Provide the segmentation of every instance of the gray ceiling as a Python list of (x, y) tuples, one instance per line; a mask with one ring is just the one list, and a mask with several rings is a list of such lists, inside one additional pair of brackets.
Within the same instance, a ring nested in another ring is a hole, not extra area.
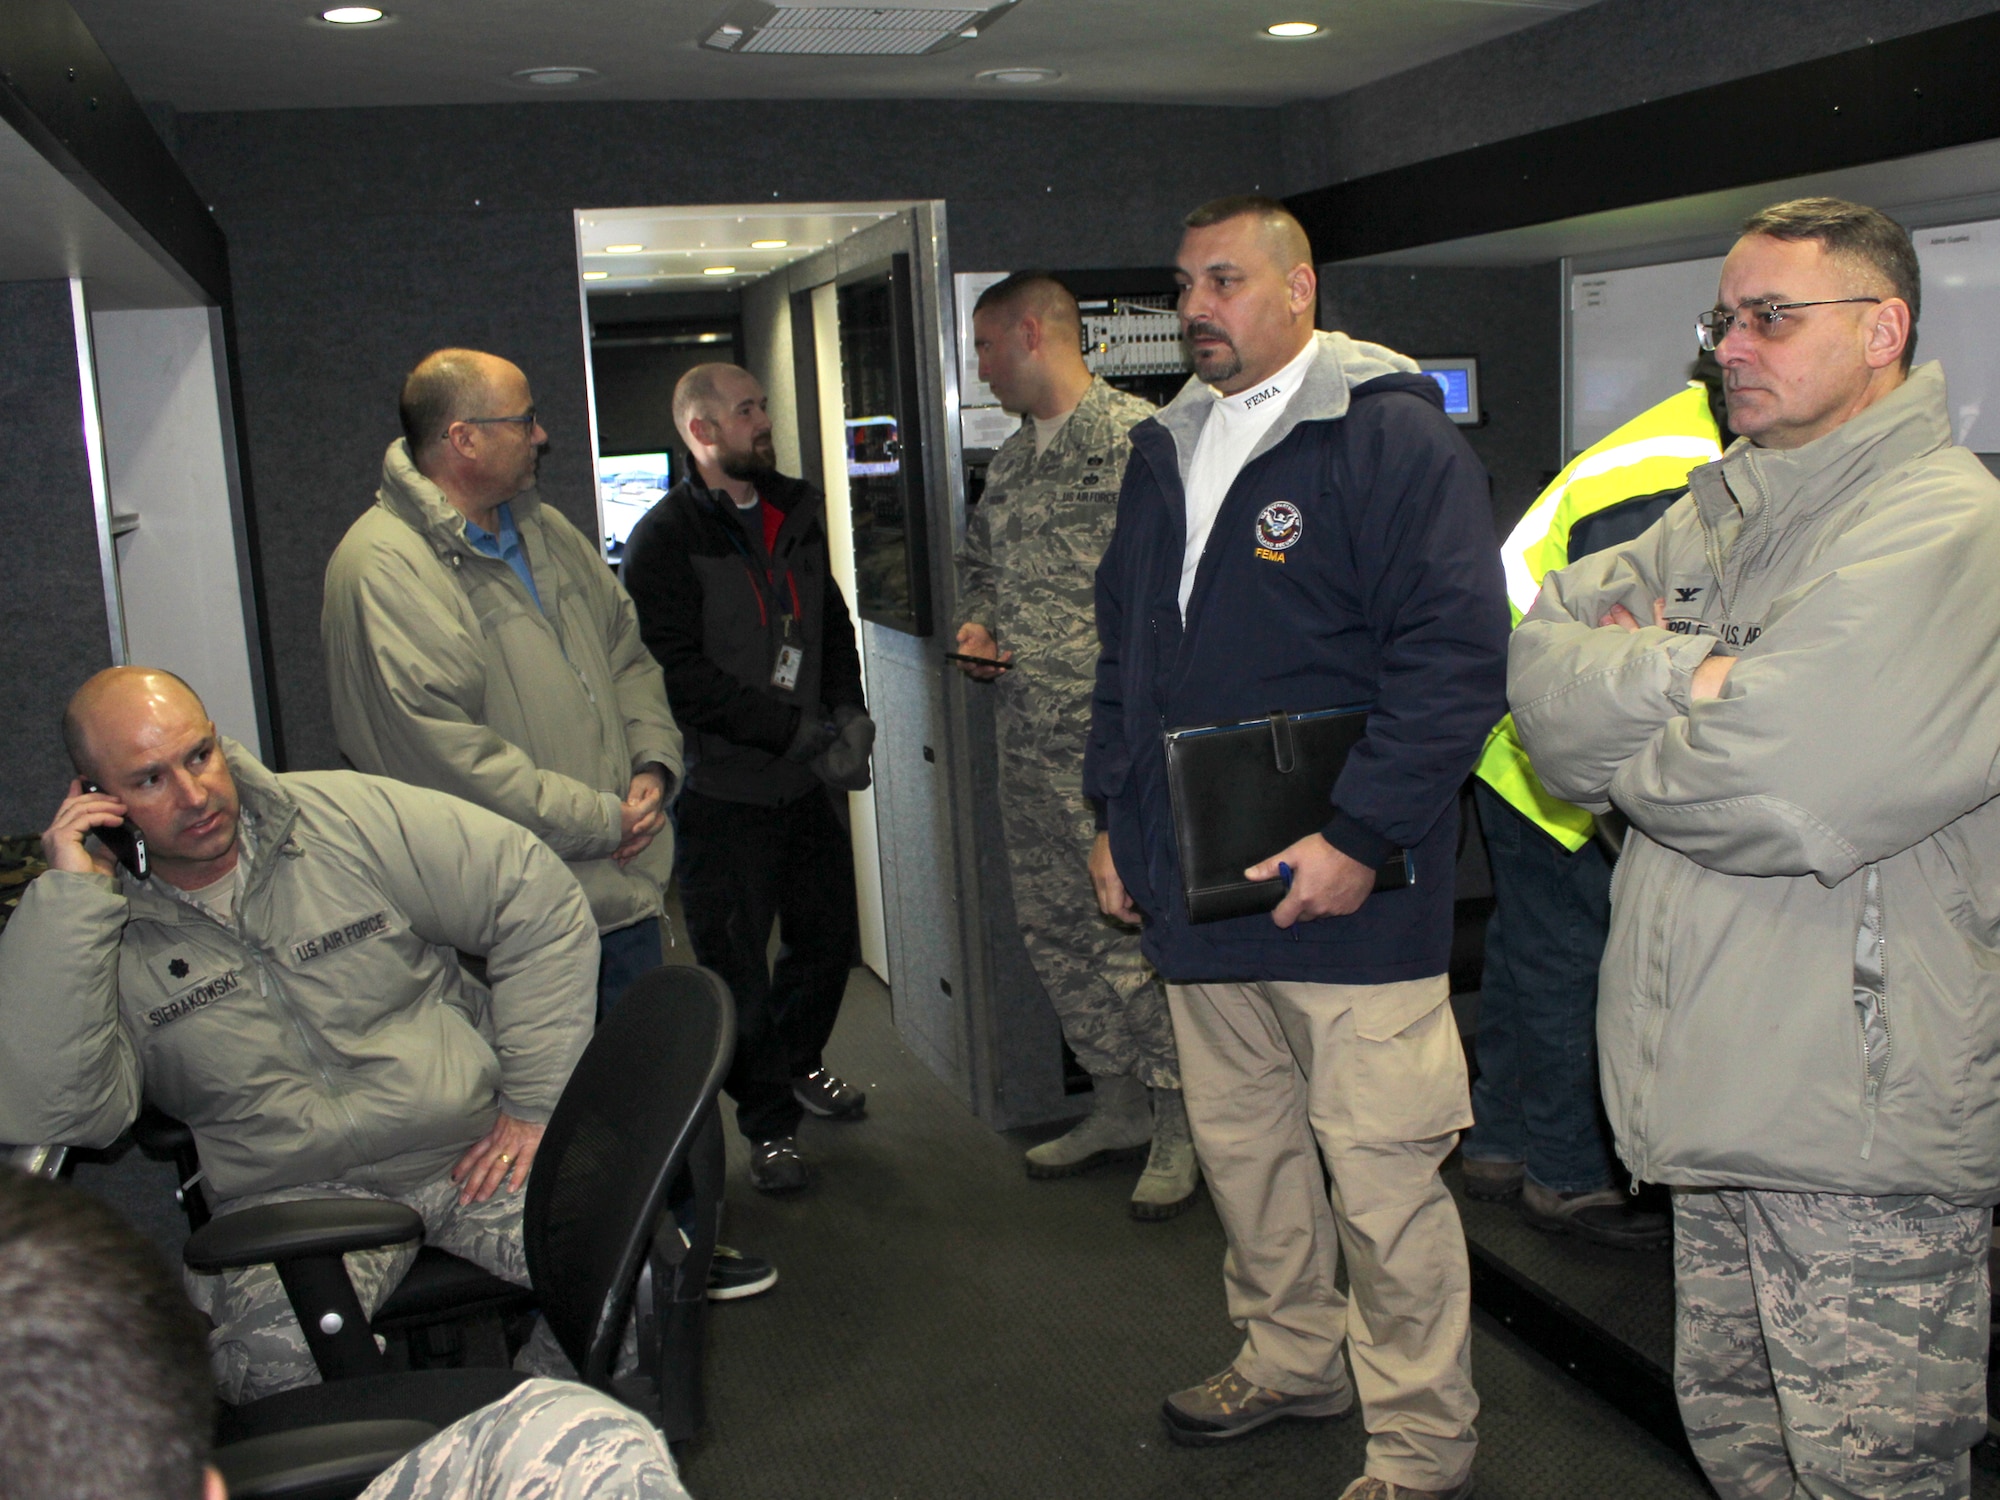
[[(524, 99), (1011, 98), (1261, 105), (1332, 95), (1584, 7), (1595, 0), (1023, 0), (984, 35), (941, 53), (917, 57), (799, 57), (735, 55), (700, 49), (696, 42), (729, 8), (730, 0), (377, 0), (391, 20), (368, 28), (336, 28), (315, 19), (332, 0), (73, 0), (74, 6), (136, 94), (187, 111), (518, 102)], [(579, 88), (529, 88), (508, 80), (519, 69), (555, 65), (588, 66), (602, 77)], [(1000, 67), (1054, 68), (1064, 75), (1053, 83), (1013, 88), (975, 81), (973, 74)], [(1305, 41), (1278, 41), (1262, 34), (1271, 22), (1317, 21), (1324, 33)], [(718, 118), (717, 129), (755, 133), (755, 118)], [(877, 0), (893, 6), (943, 5), (950, 0)]]

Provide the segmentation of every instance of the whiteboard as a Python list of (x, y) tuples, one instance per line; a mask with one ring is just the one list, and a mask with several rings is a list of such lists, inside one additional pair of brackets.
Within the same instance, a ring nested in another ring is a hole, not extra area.
[[(1570, 281), (1569, 334), (1572, 361), (1570, 455), (1574, 455), (1683, 386), (1697, 351), (1694, 324), (1697, 313), (1714, 305), (1722, 256), (1613, 271), (1573, 274)], [(2000, 454), (2000, 219), (1913, 231), (1922, 281), (1916, 359), (1942, 361), (1956, 440), (1975, 451)]]
[(1592, 445), (1640, 413), (1679, 391), (1687, 382), (1698, 351), (1696, 315), (1714, 306), (1722, 261), (1720, 256), (1614, 271), (1572, 275), (1570, 287), (1570, 330), (1572, 357), (1570, 456)]

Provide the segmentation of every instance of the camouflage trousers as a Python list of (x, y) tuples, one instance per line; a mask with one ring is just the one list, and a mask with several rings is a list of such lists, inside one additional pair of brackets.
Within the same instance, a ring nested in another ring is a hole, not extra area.
[(363, 1493), (361, 1500), (606, 1500), (689, 1500), (660, 1432), (639, 1415), (586, 1386), (538, 1378), (523, 1384), (508, 1396), (461, 1419), (415, 1449), (379, 1477)]
[(1963, 1207), (1929, 1196), (1869, 1197), (1759, 1191), (1676, 1190), (1674, 1196), (1676, 1298), (1675, 1381), (1680, 1410), (1692, 1446), (1720, 1500), (1957, 1500), (1970, 1494), (1969, 1450), (1985, 1433), (1991, 1209)]
[[(317, 1370), (274, 1265), (261, 1265), (215, 1275), (183, 1274), (190, 1300), (211, 1319), (210, 1357), (218, 1395), (232, 1405), (319, 1381)], [(522, 1226), (523, 1193), (501, 1189), (483, 1203), (459, 1204), (457, 1185), (445, 1177), (397, 1198), (423, 1217), (425, 1241), (521, 1286), (529, 1285)], [(379, 1250), (347, 1253), (343, 1260), (364, 1312), (372, 1318), (415, 1261), (419, 1245), (412, 1242)], [(391, 1196), (344, 1184), (327, 1182), (249, 1196), (218, 1206), (216, 1216), (269, 1203), (331, 1197), (381, 1199)], [(575, 1373), (546, 1327), (541, 1321), (516, 1362), (518, 1369), (566, 1377)]]
[(1180, 1081), (1170, 1013), (1161, 981), (1141, 952), (1138, 935), (1101, 914), (1088, 870), (1095, 821), (1081, 791), (1080, 749), (1066, 755), (1047, 754), (1046, 743), (1021, 734), (1001, 720), (1001, 801), (1016, 914), (1029, 958), (1056, 1012), (1069, 1045), (1085, 1069), (1095, 1076), (1136, 1076), (1150, 1088), (1179, 1089)]

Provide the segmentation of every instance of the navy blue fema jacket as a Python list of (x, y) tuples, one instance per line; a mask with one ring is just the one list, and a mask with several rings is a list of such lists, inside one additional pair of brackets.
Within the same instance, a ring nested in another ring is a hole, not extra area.
[[(1450, 956), (1458, 791), (1505, 706), (1508, 611), (1485, 471), (1443, 411), (1439, 387), (1403, 355), (1338, 334), (1319, 333), (1320, 351), (1285, 411), (1253, 451), (1221, 506), (1196, 574), (1184, 629), (1177, 600), (1186, 533), (1184, 479), (1213, 397), (1195, 379), (1161, 412), (1133, 429), (1114, 536), (1095, 578), (1100, 651), (1083, 790), (1104, 809), (1117, 871), (1145, 918), (1144, 952), (1169, 982), (1284, 980), (1373, 985), (1446, 973)], [(1372, 703), (1370, 724), (1333, 790), (1323, 836), (1348, 855), (1378, 865), (1399, 847), (1412, 850), (1414, 886), (1371, 895), (1356, 913), (1278, 929), (1267, 914), (1194, 926), (1188, 922), (1174, 845), (1162, 733), (1170, 729)]]

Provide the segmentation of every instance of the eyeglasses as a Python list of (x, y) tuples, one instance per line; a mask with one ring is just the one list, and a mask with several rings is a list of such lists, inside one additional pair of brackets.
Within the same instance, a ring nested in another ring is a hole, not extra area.
[(1856, 303), (1879, 303), (1885, 300), (1876, 296), (1780, 303), (1769, 301), (1745, 303), (1736, 314), (1719, 308), (1702, 312), (1696, 319), (1697, 338), (1701, 349), (1711, 352), (1717, 350), (1732, 329), (1740, 327), (1756, 337), (1768, 337), (1776, 326), (1785, 320), (1785, 313), (1799, 308)]
[(497, 424), (510, 424), (519, 426), (525, 434), (531, 433), (537, 423), (537, 408), (531, 405), (524, 414), (509, 416), (477, 417), (461, 418), (457, 420), (470, 424), (480, 425)]

